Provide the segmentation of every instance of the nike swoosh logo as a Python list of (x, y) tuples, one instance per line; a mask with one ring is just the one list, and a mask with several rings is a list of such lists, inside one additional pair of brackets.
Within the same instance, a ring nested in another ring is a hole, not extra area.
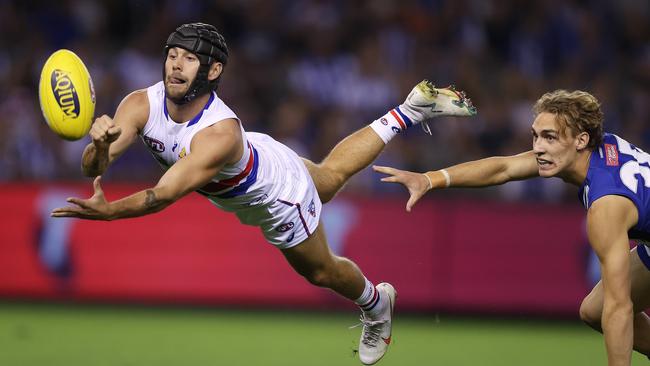
[[(390, 310), (391, 308), (391, 318), (392, 320), (393, 312), (394, 308), (392, 298), (389, 296), (388, 295)], [(392, 337), (392, 335), (387, 338), (385, 338), (381, 337), (384, 342), (386, 345), (390, 345)]]

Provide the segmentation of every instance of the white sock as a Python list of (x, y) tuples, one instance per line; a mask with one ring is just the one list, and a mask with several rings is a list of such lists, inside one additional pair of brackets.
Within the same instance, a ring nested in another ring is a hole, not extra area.
[(365, 281), (365, 286), (364, 290), (362, 294), (355, 302), (360, 308), (368, 317), (372, 319), (379, 315), (383, 312), (385, 306), (385, 302), (380, 295), (379, 291), (375, 287), (368, 279), (364, 277)]
[(394, 136), (414, 125), (413, 119), (405, 113), (405, 109), (397, 106), (380, 118), (372, 122), (370, 126), (378, 135), (386, 145)]

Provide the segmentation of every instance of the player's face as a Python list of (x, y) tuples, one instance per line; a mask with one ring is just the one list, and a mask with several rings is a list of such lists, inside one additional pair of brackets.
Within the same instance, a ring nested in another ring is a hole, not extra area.
[(174, 47), (169, 49), (165, 63), (165, 77), (164, 84), (167, 95), (172, 99), (181, 98), (188, 90), (197, 73), (200, 63), (196, 55), (182, 48)]
[(543, 177), (563, 176), (574, 164), (578, 156), (578, 151), (576, 148), (576, 138), (571, 136), (569, 132), (564, 135), (560, 133), (559, 124), (554, 114), (543, 112), (538, 115), (532, 125), (533, 149), (536, 155), (539, 175)]

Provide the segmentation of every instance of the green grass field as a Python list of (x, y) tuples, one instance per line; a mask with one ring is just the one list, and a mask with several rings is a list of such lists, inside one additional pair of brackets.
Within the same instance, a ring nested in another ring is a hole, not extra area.
[[(256, 312), (183, 308), (160, 308), (0, 303), (0, 366), (63, 366), (82, 365), (86, 366), (245, 365), (361, 365), (354, 355), (360, 328), (348, 329), (356, 320), (354, 313)], [(529, 366), (540, 365), (607, 365), (601, 336), (578, 322), (555, 322), (473, 319), (442, 316), (436, 317), (401, 316), (394, 322), (393, 343), (389, 352), (378, 365), (439, 365), (444, 366), (467, 365)], [(649, 361), (635, 354), (633, 365), (645, 365)]]

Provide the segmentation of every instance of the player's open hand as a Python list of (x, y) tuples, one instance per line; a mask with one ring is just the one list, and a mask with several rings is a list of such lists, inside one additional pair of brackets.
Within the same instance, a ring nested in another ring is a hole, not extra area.
[(68, 198), (67, 202), (74, 204), (76, 206), (70, 206), (54, 209), (51, 213), (51, 217), (70, 217), (93, 220), (109, 220), (111, 216), (110, 205), (105, 198), (103, 191), (100, 185), (101, 175), (95, 178), (93, 185), (94, 187), (94, 195), (88, 199), (72, 198)]
[(410, 197), (406, 205), (406, 211), (410, 212), (412, 208), (415, 204), (427, 191), (431, 189), (430, 182), (424, 174), (401, 170), (389, 167), (379, 166), (373, 166), (373, 170), (387, 175), (389, 176), (381, 178), (381, 182), (399, 183), (405, 186), (409, 190)]

